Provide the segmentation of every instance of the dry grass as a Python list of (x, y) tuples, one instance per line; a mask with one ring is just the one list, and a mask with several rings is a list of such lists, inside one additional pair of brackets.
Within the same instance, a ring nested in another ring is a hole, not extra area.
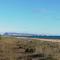
[[(0, 60), (60, 60), (60, 42), (52, 42), (52, 40), (50, 41), (49, 41), (45, 39), (46, 40), (42, 39), (31, 39), (27, 38), (29, 39), (25, 38), (26, 39), (20, 38), (20, 39), (13, 37), (2, 37), (0, 41)], [(53, 41), (54, 41), (55, 40), (53, 40)], [(56, 39), (56, 41), (57, 41), (57, 40)]]

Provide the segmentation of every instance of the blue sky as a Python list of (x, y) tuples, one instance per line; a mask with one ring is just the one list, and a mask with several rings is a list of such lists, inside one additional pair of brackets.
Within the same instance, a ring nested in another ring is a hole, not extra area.
[(60, 34), (60, 0), (0, 0), (0, 32), (19, 32), (23, 33), (21, 32), (26, 33), (34, 33), (41, 34), (39, 33), (43, 34), (41, 33), (46, 34)]

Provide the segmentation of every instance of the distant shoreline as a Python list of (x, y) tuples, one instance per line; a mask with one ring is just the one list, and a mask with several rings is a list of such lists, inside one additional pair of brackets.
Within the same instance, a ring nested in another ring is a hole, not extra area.
[(60, 44), (60, 39), (50, 39), (38, 38), (34, 38), (24, 37), (20, 37), (18, 38), (29, 40), (35, 40), (39, 41), (37, 40), (42, 41), (53, 42), (59, 42)]
[(60, 44), (60, 39), (43, 39), (37, 38), (33, 38), (31, 39), (36, 40), (45, 41), (50, 42), (48, 41), (53, 42), (59, 42)]
[(36, 38), (41, 39), (60, 39), (60, 36), (15, 36), (19, 38), (20, 37), (21, 38), (25, 37), (26, 38), (34, 38), (38, 39)]

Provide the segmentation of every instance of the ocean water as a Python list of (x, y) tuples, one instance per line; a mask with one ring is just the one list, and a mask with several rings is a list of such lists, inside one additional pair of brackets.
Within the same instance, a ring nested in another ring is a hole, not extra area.
[(60, 39), (60, 36), (32, 36), (32, 38), (38, 38), (49, 39)]

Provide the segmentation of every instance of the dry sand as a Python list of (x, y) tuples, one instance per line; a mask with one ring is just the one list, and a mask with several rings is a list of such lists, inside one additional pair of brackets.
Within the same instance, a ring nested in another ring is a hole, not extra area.
[(60, 39), (46, 39), (36, 38), (32, 38), (32, 40), (36, 40), (45, 41), (56, 42), (60, 42)]

